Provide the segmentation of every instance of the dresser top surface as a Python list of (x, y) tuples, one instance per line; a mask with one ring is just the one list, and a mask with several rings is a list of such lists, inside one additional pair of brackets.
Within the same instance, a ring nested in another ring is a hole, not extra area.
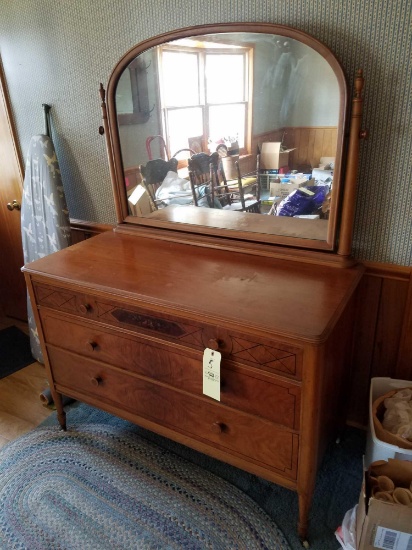
[(290, 337), (316, 342), (325, 340), (353, 293), (362, 275), (361, 267), (341, 268), (250, 255), (243, 253), (165, 241), (109, 231), (29, 264), (23, 270), (54, 284), (58, 281), (65, 286), (75, 285), (76, 289), (110, 293), (119, 297), (134, 300), (141, 305), (163, 306), (170, 311), (200, 316), (206, 321), (228, 321)]

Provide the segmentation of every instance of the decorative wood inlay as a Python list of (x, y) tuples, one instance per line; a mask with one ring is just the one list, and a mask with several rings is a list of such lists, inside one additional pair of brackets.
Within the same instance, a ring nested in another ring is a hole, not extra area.
[(115, 309), (115, 308), (116, 307), (111, 304), (107, 304), (99, 302), (97, 304), (96, 302), (97, 316), (99, 317), (103, 317), (108, 313)]
[(69, 311), (77, 311), (76, 298), (73, 294), (62, 291), (57, 291), (51, 288), (41, 286), (37, 286), (36, 291), (38, 298), (39, 303), (46, 306), (53, 307), (57, 307), (64, 310)]
[(131, 310), (121, 309), (109, 304), (98, 302), (96, 305), (99, 319), (113, 321), (113, 318), (118, 322), (166, 334), (172, 337), (197, 346), (202, 345), (200, 328), (170, 320), (162, 319), (153, 316), (135, 312)]
[[(201, 329), (197, 329), (193, 332), (189, 333), (189, 327), (187, 327), (186, 328), (188, 329), (188, 333), (182, 336), (179, 340), (183, 341), (183, 342), (197, 346), (203, 347), (202, 336), (202, 331)], [(186, 325), (181, 325), (184, 326)]]
[(243, 339), (232, 337), (233, 343), (233, 348), (232, 353), (235, 357), (279, 370), (292, 374), (296, 373), (296, 356), (290, 352), (272, 347), (254, 343)]
[[(81, 313), (79, 303), (90, 301), (93, 305), (91, 316), (99, 320), (119, 323), (148, 330), (167, 335), (180, 341), (203, 349), (206, 345), (204, 336), (209, 337), (203, 328), (172, 320), (159, 318), (148, 314), (122, 308), (116, 305), (103, 302), (97, 302), (94, 298), (57, 290), (51, 287), (36, 284), (36, 291), (39, 303), (43, 305), (74, 313)], [(223, 353), (227, 356), (231, 356), (237, 360), (241, 360), (264, 366), (279, 371), (294, 375), (296, 374), (296, 358), (293, 352), (250, 341), (244, 338), (232, 336), (225, 332)]]
[(109, 314), (120, 322), (163, 333), (175, 337), (179, 337), (185, 333), (181, 326), (174, 322), (146, 315), (139, 314), (134, 312), (122, 309), (116, 309)]

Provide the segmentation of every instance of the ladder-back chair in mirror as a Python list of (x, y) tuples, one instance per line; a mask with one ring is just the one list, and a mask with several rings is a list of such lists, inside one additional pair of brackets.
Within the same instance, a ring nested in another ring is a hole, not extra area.
[[(258, 153), (257, 158), (257, 165), (255, 173), (241, 175), (239, 160), (235, 161), (237, 177), (239, 197), (241, 204), (241, 211), (253, 213), (261, 213), (260, 187), (259, 174), (259, 159), (260, 155)], [(233, 200), (232, 202), (232, 208), (233, 206)]]
[[(126, 53), (114, 68), (106, 91), (100, 86), (104, 126), (118, 224), (113, 232), (107, 232), (30, 264), (24, 268), (60, 425), (67, 426), (61, 396), (66, 395), (103, 409), (213, 457), (297, 492), (299, 503), (298, 532), (303, 541), (311, 533), (308, 518), (322, 452), (344, 426), (350, 368), (355, 292), (364, 271), (351, 257), (351, 251), (362, 106), (363, 74), (357, 73), (351, 114), (344, 72), (333, 53), (315, 38), (297, 29), (266, 23), (234, 23), (181, 29), (145, 40)], [(134, 81), (135, 90), (145, 91), (144, 116), (125, 116), (139, 103), (132, 93), (130, 75), (145, 82)], [(220, 357), (220, 379), (203, 366), (204, 357)], [(206, 168), (197, 171), (197, 159), (206, 159)], [(152, 180), (151, 166), (162, 166)]]
[(140, 165), (140, 172), (143, 185), (146, 191), (149, 202), (152, 209), (154, 211), (165, 204), (162, 199), (158, 197), (157, 193), (169, 171), (176, 172), (178, 163), (176, 158), (172, 159), (167, 161), (162, 159), (149, 160), (145, 165)]
[[(199, 200), (201, 196), (203, 198), (203, 206), (226, 210), (242, 212), (260, 212), (260, 201), (259, 178), (254, 174), (241, 175), (238, 160), (233, 160), (236, 172), (237, 178), (232, 180), (227, 180), (222, 161), (217, 151), (209, 155), (206, 153), (197, 153), (188, 159), (189, 178), (191, 183), (195, 206), (202, 206)], [(252, 191), (254, 195), (249, 192)]]
[(188, 166), (189, 178), (196, 207), (205, 206), (210, 208), (221, 207), (217, 196), (215, 198), (215, 190), (219, 185), (219, 175), (218, 171), (219, 157), (217, 152), (210, 154), (201, 152), (195, 154), (188, 159)]

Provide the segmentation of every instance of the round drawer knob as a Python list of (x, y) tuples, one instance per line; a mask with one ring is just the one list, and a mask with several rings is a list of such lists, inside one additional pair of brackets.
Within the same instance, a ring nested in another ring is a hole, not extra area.
[(91, 379), (91, 384), (96, 387), (100, 385), (103, 381), (101, 377), (97, 376), (92, 378)]
[(85, 314), (91, 311), (92, 308), (90, 304), (86, 303), (79, 305), (79, 308), (81, 312), (81, 313)]
[(94, 351), (98, 346), (98, 345), (95, 341), (91, 341), (91, 340), (87, 342), (86, 341), (86, 345), (89, 351)]
[(225, 429), (225, 424), (221, 422), (216, 422), (212, 424), (211, 428), (212, 432), (218, 434), (222, 433)]
[(222, 341), (217, 339), (213, 339), (213, 338), (208, 341), (208, 348), (217, 351), (222, 344)]

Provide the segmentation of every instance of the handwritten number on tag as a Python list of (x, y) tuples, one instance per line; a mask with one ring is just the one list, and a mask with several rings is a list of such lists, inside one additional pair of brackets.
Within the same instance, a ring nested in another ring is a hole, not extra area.
[(220, 401), (220, 371), (221, 353), (211, 349), (207, 348), (204, 350), (203, 361), (203, 394)]

